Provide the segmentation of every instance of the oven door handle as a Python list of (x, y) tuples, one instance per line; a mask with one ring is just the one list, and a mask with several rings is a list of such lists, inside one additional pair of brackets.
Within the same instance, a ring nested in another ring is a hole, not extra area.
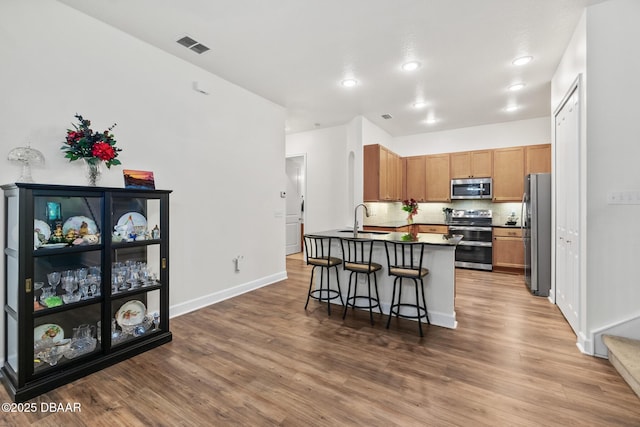
[(465, 246), (488, 247), (492, 247), (492, 242), (469, 241), (467, 241), (463, 240), (458, 243), (458, 245)]
[(483, 227), (463, 226), (449, 226), (450, 231), (451, 230), (466, 231), (492, 231), (492, 227)]

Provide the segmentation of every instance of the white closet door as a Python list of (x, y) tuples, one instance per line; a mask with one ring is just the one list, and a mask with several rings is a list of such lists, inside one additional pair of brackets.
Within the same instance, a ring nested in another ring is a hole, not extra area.
[(556, 180), (556, 261), (555, 294), (556, 303), (575, 332), (578, 332), (581, 313), (580, 304), (580, 235), (579, 231), (580, 193), (579, 165), (580, 161), (580, 103), (578, 86), (576, 85), (564, 104), (555, 116), (556, 149), (556, 166), (555, 170)]

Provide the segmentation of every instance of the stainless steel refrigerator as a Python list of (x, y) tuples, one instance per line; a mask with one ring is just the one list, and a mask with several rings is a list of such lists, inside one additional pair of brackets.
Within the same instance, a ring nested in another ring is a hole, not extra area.
[(525, 180), (522, 208), (521, 224), (523, 237), (525, 261), (525, 283), (533, 295), (542, 296), (548, 296), (551, 284), (551, 174), (528, 174)]

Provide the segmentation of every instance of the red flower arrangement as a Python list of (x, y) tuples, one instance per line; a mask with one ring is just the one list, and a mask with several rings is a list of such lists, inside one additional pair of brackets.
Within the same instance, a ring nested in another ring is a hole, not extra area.
[(90, 120), (84, 119), (79, 113), (74, 115), (79, 120), (79, 125), (73, 124), (74, 130), (68, 129), (65, 144), (60, 148), (66, 153), (65, 157), (72, 161), (80, 159), (85, 159), (90, 163), (95, 164), (100, 161), (104, 161), (108, 169), (113, 165), (119, 165), (122, 163), (116, 158), (122, 149), (115, 147), (116, 141), (110, 132), (116, 125), (115, 123), (106, 130), (101, 133), (95, 132), (90, 128), (91, 124)]
[(418, 202), (414, 199), (412, 198), (408, 200), (405, 200), (401, 203), (403, 203), (402, 209), (408, 213), (407, 221), (411, 222), (413, 221), (413, 216), (417, 214), (418, 212), (418, 207), (419, 209)]

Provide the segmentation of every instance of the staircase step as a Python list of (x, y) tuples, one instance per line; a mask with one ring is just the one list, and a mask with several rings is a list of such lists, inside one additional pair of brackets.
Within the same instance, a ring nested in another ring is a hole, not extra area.
[(602, 339), (609, 350), (609, 361), (616, 369), (640, 398), (640, 340), (636, 340), (627, 338), (609, 335), (603, 335)]

